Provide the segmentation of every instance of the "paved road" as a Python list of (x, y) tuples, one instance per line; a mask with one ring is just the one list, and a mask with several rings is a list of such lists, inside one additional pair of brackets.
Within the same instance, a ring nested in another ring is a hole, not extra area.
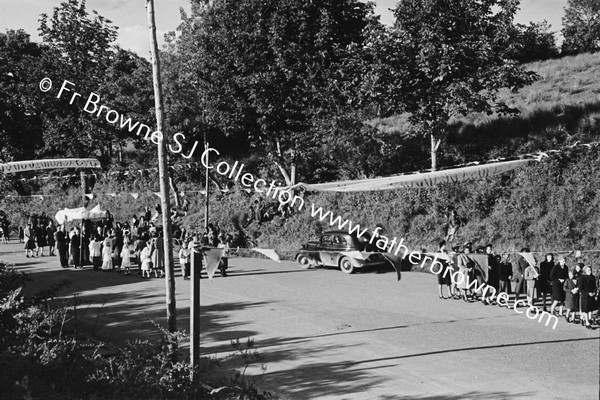
[[(263, 388), (276, 392), (279, 399), (429, 399), (597, 399), (599, 395), (599, 330), (592, 331), (560, 321), (555, 330), (510, 310), (437, 298), (435, 275), (405, 272), (401, 282), (396, 282), (395, 272), (386, 269), (347, 275), (332, 269), (299, 270), (294, 263), (254, 259), (231, 259), (231, 276), (201, 282), (201, 343), (203, 355), (225, 355), (231, 351), (230, 340), (252, 337), (265, 360), (266, 373), (251, 367), (247, 373), (256, 377)], [(149, 320), (164, 324), (164, 282), (160, 279), (143, 280), (136, 275), (126, 276), (111, 272), (61, 270), (54, 258), (25, 259), (15, 245), (0, 245), (0, 259), (16, 262), (18, 268), (30, 272), (35, 280), (28, 290), (67, 278), (73, 282), (62, 300), (67, 304), (77, 303), (82, 326), (100, 336), (124, 341), (133, 338), (157, 337), (158, 333)], [(177, 279), (178, 322), (181, 329), (189, 327), (189, 282)]]

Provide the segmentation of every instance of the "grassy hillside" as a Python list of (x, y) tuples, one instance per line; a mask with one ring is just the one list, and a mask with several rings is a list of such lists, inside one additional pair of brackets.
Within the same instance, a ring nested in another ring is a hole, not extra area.
[[(442, 166), (485, 158), (492, 158), (554, 148), (565, 143), (598, 140), (600, 133), (600, 64), (600, 52), (528, 64), (526, 68), (535, 72), (541, 77), (538, 81), (516, 93), (505, 90), (500, 93), (499, 99), (508, 105), (520, 110), (520, 114), (513, 116), (474, 114), (459, 120), (452, 121), (449, 131), (449, 137), (442, 147), (441, 154)], [(411, 131), (405, 114), (371, 122), (388, 135), (403, 135)], [(423, 144), (423, 157), (428, 158), (426, 143)]]

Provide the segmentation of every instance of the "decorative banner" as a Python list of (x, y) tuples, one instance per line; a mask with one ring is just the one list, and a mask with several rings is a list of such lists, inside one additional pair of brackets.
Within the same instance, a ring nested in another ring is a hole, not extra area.
[(88, 158), (86, 159), (49, 159), (41, 160), (19, 161), (0, 164), (0, 170), (5, 173), (12, 173), (36, 170), (70, 168), (101, 168), (100, 162), (96, 159)]
[(133, 198), (137, 200), (139, 197), (139, 193), (130, 193), (130, 194)]
[(341, 181), (318, 184), (311, 184), (299, 183), (291, 187), (292, 189), (297, 188), (303, 188), (308, 191), (354, 192), (365, 191), (372, 191), (393, 190), (401, 188), (414, 187), (432, 187), (439, 184), (454, 182), (460, 182), (473, 178), (482, 179), (507, 172), (524, 166), (531, 162), (537, 160), (531, 159), (518, 160), (479, 165), (474, 165), (463, 167), (424, 173), (411, 173), (379, 178)]
[(224, 252), (225, 248), (214, 248), (205, 251), (205, 261), (206, 269), (208, 277), (211, 281), (218, 267)]
[(258, 252), (277, 262), (280, 262), (280, 258), (273, 249), (253, 248), (250, 249), (250, 250)]
[(530, 266), (534, 267), (536, 266), (536, 262), (532, 254), (530, 253), (517, 253), (520, 255), (528, 262)]

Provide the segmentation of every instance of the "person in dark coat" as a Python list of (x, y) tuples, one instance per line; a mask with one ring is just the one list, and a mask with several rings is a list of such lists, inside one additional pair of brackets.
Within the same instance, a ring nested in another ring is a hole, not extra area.
[(547, 295), (551, 296), (552, 292), (552, 286), (550, 276), (552, 270), (554, 266), (554, 257), (552, 253), (545, 254), (545, 260), (540, 263), (540, 276), (538, 280), (538, 293), (542, 296), (543, 311), (547, 311), (546, 304), (546, 299)]
[[(575, 323), (575, 318), (577, 313), (579, 309), (579, 298), (578, 279), (576, 278), (573, 270), (568, 271), (569, 278), (564, 281), (563, 287), (565, 294), (565, 304), (566, 312), (565, 317), (567, 321)], [(570, 319), (571, 311), (572, 311), (573, 318), (572, 322)]]
[[(440, 299), (445, 299), (443, 292), (443, 287), (445, 284), (448, 288), (449, 296), (446, 298), (450, 299), (454, 298), (452, 288), (451, 275), (453, 271), (448, 261), (441, 259), (439, 261), (442, 266), (442, 270), (437, 274), (438, 286), (438, 295)], [(440, 244), (439, 251), (437, 252), (447, 254), (446, 246), (446, 242), (442, 241)]]
[(46, 238), (46, 242), (49, 248), (49, 255), (51, 256), (55, 255), (55, 242), (54, 235), (55, 229), (52, 221), (50, 221), (45, 229)]
[(597, 291), (596, 281), (591, 271), (591, 267), (585, 266), (583, 270), (583, 274), (578, 278), (578, 284), (580, 295), (580, 300), (582, 324), (585, 322), (585, 327), (592, 330), (590, 322), (592, 313), (595, 307), (594, 297)]
[(35, 232), (36, 242), (37, 245), (36, 250), (36, 255), (37, 257), (41, 249), (41, 256), (44, 256), (43, 251), (44, 253), (44, 247), (48, 246), (47, 245), (46, 234), (45, 225), (40, 225), (34, 228)]
[(24, 230), (24, 238), (25, 246), (24, 246), (26, 257), (30, 257), (29, 252), (31, 252), (31, 257), (34, 257), (34, 251), (36, 247), (35, 238), (32, 224), (28, 223)]
[(54, 239), (56, 244), (56, 248), (58, 252), (58, 256), (61, 267), (66, 268), (68, 267), (68, 238), (64, 231), (63, 225), (59, 225), (57, 230), (54, 234)]
[(76, 227), (73, 235), (70, 239), (70, 254), (72, 258), (75, 268), (81, 267), (80, 241), (80, 235), (79, 231)]
[[(499, 293), (503, 293), (510, 294), (511, 285), (510, 283), (512, 278), (513, 268), (512, 264), (509, 261), (508, 254), (504, 253), (499, 261), (500, 256), (496, 255), (496, 260), (499, 266), (498, 268), (499, 280)], [(499, 307), (503, 304), (498, 303)]]
[(564, 282), (568, 277), (568, 269), (565, 258), (560, 258), (558, 264), (554, 266), (551, 272), (550, 277), (552, 284), (552, 304), (549, 312), (554, 314), (556, 306), (561, 303), (558, 316), (562, 316), (563, 307), (562, 303), (565, 299), (565, 293), (563, 287)]

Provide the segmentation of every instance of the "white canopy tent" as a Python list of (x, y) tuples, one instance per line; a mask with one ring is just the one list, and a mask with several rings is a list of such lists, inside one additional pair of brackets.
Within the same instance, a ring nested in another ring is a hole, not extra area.
[(86, 210), (85, 207), (71, 208), (73, 209), (65, 208), (58, 211), (55, 216), (55, 220), (59, 223), (62, 224), (66, 221), (82, 220), (86, 219), (95, 220), (106, 218), (107, 214), (106, 210), (102, 210), (99, 204), (90, 210)]

